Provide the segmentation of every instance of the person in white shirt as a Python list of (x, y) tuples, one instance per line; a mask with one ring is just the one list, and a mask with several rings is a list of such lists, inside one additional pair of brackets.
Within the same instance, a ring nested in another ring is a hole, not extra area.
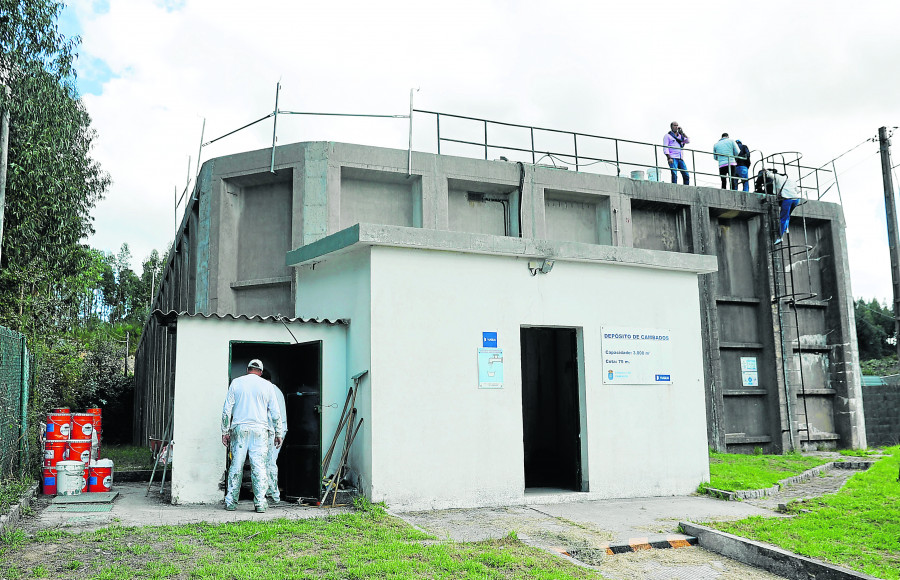
[[(280, 492), (278, 482), (278, 472), (277, 459), (280, 452), (281, 446), (275, 444), (275, 437), (279, 436), (282, 442), (284, 441), (288, 427), (287, 423), (286, 402), (283, 392), (276, 385), (272, 384), (274, 395), (279, 406), (282, 418), (282, 428), (280, 432), (276, 430), (276, 426), (270, 417), (268, 432), (268, 445), (267, 468), (268, 489), (266, 495), (271, 497), (274, 503), (280, 502)], [(268, 370), (263, 370), (262, 377), (271, 383), (271, 376)]]
[(268, 430), (271, 419), (275, 427), (274, 445), (280, 447), (282, 426), (281, 412), (271, 383), (262, 378), (263, 364), (259, 359), (252, 359), (248, 365), (248, 374), (233, 380), (229, 386), (222, 412), (222, 444), (231, 446), (232, 460), (227, 478), (227, 490), (225, 498), (225, 510), (235, 511), (239, 495), (245, 458), (249, 455), (251, 467), (251, 476), (256, 512), (263, 513), (267, 508), (265, 496), (268, 486), (266, 462), (268, 452)]
[(792, 212), (800, 204), (800, 195), (793, 181), (784, 173), (780, 173), (772, 168), (760, 172), (757, 182), (757, 191), (764, 187), (764, 191), (777, 196), (780, 207), (779, 223), (780, 222), (779, 234), (774, 244), (781, 244), (784, 236), (788, 231)]

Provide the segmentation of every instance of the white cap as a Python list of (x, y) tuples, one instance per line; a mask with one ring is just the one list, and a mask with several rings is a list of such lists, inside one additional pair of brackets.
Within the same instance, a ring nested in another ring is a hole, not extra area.
[(263, 363), (258, 359), (253, 359), (248, 363), (248, 367), (247, 368), (249, 369), (253, 368), (262, 371), (264, 367), (263, 368)]

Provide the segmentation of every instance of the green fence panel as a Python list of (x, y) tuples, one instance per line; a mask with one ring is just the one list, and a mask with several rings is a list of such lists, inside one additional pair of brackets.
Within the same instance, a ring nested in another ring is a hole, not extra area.
[(27, 465), (28, 450), (27, 439), (27, 421), (29, 362), (29, 355), (22, 334), (0, 326), (0, 479), (20, 475)]

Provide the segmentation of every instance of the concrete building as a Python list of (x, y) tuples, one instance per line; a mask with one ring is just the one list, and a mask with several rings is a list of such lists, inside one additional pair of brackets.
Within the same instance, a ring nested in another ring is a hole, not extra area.
[(318, 465), (337, 425), (352, 375), (366, 370), (356, 403), (363, 424), (349, 460), (361, 491), (374, 500), (412, 509), (524, 503), (559, 489), (600, 498), (690, 493), (708, 476), (707, 446), (735, 452), (779, 452), (803, 446), (866, 446), (842, 211), (839, 205), (812, 201), (798, 209), (786, 251), (772, 247), (772, 201), (754, 194), (558, 170), (551, 167), (418, 153), (396, 150), (317, 141), (277, 147), (274, 172), (269, 172), (271, 149), (223, 157), (205, 163), (179, 233), (138, 352), (135, 442), (161, 434), (174, 406), (175, 456), (173, 502), (216, 502), (224, 455), (218, 436), (218, 415), (228, 382), (250, 358), (260, 358), (280, 374), (273, 379), (288, 394), (289, 416), (305, 425), (296, 453), (280, 456), (296, 495), (314, 495), (321, 479)]

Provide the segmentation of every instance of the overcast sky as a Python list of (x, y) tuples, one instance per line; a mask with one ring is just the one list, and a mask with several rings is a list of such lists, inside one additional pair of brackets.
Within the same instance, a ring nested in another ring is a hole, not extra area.
[[(854, 296), (889, 300), (891, 287), (880, 163), (876, 138), (878, 127), (900, 125), (900, 77), (898, 73), (900, 2), (889, 0), (855, 3), (843, 1), (663, 2), (650, 0), (551, 2), (481, 0), (446, 2), (159, 0), (73, 0), (62, 17), (62, 32), (81, 35), (78, 86), (98, 132), (95, 156), (112, 176), (113, 186), (94, 212), (97, 234), (88, 242), (105, 251), (116, 251), (124, 241), (131, 247), (137, 269), (152, 249), (165, 250), (177, 229), (173, 191), (185, 188), (189, 155), (195, 165), (204, 117), (207, 141), (272, 112), (278, 79), (282, 82), (281, 110), (405, 115), (412, 86), (418, 108), (487, 119), (658, 143), (672, 120), (679, 120), (696, 148), (709, 151), (724, 130), (762, 152), (801, 151), (806, 165), (819, 166), (861, 144), (836, 162), (846, 220)], [(292, 116), (278, 120), (279, 144), (323, 139), (406, 149), (408, 127), (405, 120), (347, 119)], [(203, 149), (202, 160), (271, 145), (271, 120)], [(414, 117), (414, 150), (434, 151), (433, 118)], [(446, 125), (462, 138), (478, 138), (478, 129)], [(825, 199), (838, 201), (834, 186)], [(701, 180), (717, 187), (717, 178)], [(453, 152), (478, 156), (476, 150)]]

